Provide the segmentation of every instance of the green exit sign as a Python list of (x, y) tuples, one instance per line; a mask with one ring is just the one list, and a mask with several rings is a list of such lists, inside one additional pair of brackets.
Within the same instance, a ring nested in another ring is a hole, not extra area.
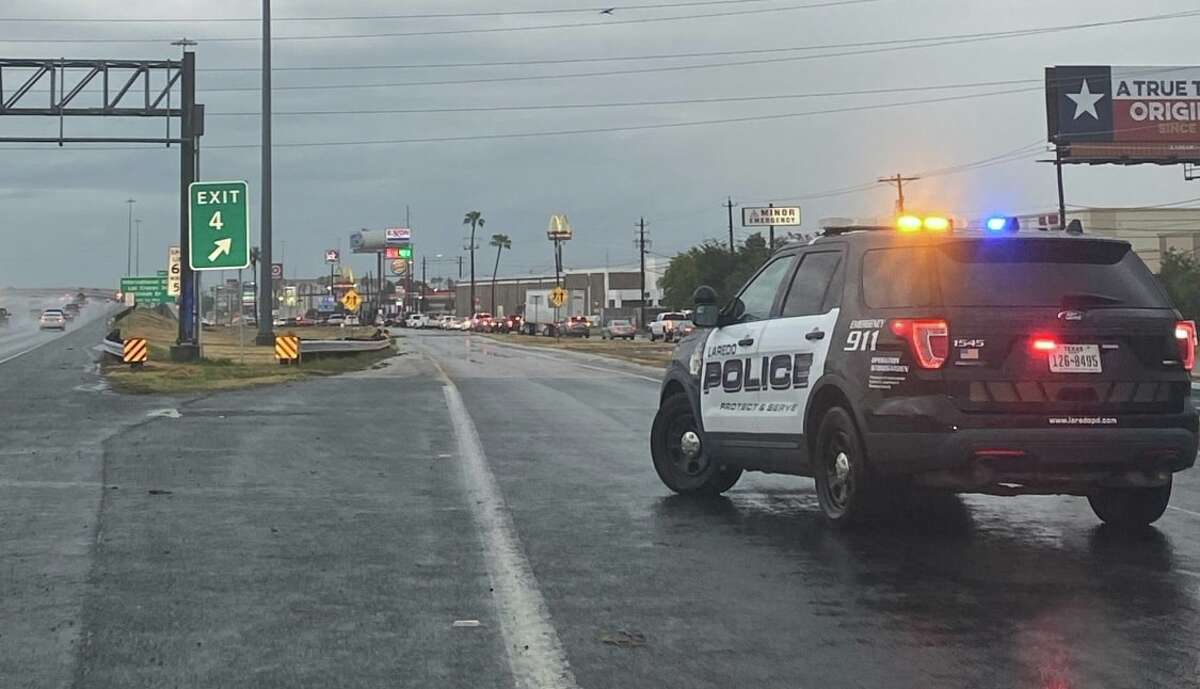
[(189, 185), (189, 262), (192, 270), (239, 270), (250, 266), (250, 236), (248, 186), (246, 181), (222, 181), (218, 182), (195, 182)]
[(167, 275), (157, 275), (155, 276), (141, 276), (123, 277), (120, 281), (120, 288), (121, 292), (134, 295), (136, 304), (149, 306), (161, 304), (172, 303), (176, 300), (167, 294)]

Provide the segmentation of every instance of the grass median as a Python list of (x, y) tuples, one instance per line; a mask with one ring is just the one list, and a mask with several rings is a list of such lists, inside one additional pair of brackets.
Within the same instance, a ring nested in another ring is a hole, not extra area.
[(491, 334), (485, 336), (497, 341), (598, 355), (658, 368), (665, 367), (670, 360), (675, 345), (668, 343), (656, 342), (652, 343), (645, 340), (603, 340), (596, 336), (590, 338), (572, 337), (557, 338), (514, 334)]
[[(254, 343), (255, 331), (249, 328), (239, 335), (236, 328), (205, 329), (202, 336), (203, 361), (180, 363), (169, 361), (169, 352), (177, 333), (177, 321), (150, 310), (136, 309), (116, 324), (123, 338), (145, 337), (150, 347), (150, 361), (138, 370), (124, 364), (109, 362), (103, 366), (109, 383), (116, 391), (139, 394), (181, 394), (198, 392), (232, 390), (292, 381), (315, 376), (324, 376), (366, 369), (395, 354), (394, 348), (374, 352), (306, 359), (301, 366), (282, 366), (275, 361), (273, 346), (258, 347)], [(305, 327), (281, 329), (278, 334), (295, 334), (305, 338), (335, 339), (352, 336), (363, 337), (375, 332), (372, 328), (345, 329)]]

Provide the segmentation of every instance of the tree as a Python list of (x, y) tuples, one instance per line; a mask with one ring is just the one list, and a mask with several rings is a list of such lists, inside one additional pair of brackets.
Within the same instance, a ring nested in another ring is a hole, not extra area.
[(493, 272), (492, 281), (492, 311), (496, 312), (496, 285), (498, 266), (500, 261), (501, 253), (504, 249), (511, 249), (511, 240), (507, 235), (501, 234), (493, 234), (489, 245), (497, 248), (496, 259)]
[(479, 211), (468, 211), (464, 217), (463, 224), (471, 226), (471, 231), (469, 248), (470, 254), (470, 287), (469, 291), (470, 299), (470, 307), (471, 313), (474, 313), (475, 307), (475, 250), (476, 246), (475, 242), (476, 232), (477, 228), (483, 227), (486, 222)]
[(1185, 319), (1195, 319), (1200, 316), (1200, 262), (1194, 253), (1169, 249), (1163, 254), (1158, 278), (1173, 302)]
[(700, 285), (708, 285), (716, 290), (721, 304), (731, 299), (752, 274), (766, 262), (771, 253), (761, 233), (754, 233), (731, 255), (724, 244), (715, 240), (708, 241), (673, 257), (659, 283), (664, 293), (663, 304), (672, 309), (691, 308), (693, 291)]

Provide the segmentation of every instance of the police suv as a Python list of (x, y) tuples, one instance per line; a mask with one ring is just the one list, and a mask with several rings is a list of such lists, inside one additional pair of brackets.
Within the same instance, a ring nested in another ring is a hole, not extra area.
[(895, 498), (927, 491), (1085, 495), (1100, 520), (1127, 526), (1150, 524), (1164, 513), (1170, 496), (1173, 473), (1193, 466), (1197, 450), (1197, 414), (1190, 401), (1190, 373), (1196, 361), (1196, 325), (1181, 318), (1151, 273), (1126, 242), (1089, 236), (1019, 230), (1015, 220), (991, 221), (981, 230), (957, 230), (947, 218), (905, 216), (893, 227), (847, 226), (827, 229), (816, 241), (778, 250), (723, 309), (707, 286), (696, 289), (694, 321), (701, 329), (678, 345), (666, 374), (650, 440), (654, 466), (668, 488), (687, 494), (718, 494), (732, 487), (745, 469), (814, 477), (822, 513), (834, 523), (854, 522)]

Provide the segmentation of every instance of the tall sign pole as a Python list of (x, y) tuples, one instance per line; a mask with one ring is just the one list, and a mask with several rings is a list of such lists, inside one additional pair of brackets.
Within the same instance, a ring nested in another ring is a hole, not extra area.
[[(262, 19), (262, 34), (261, 119), (261, 151), (262, 157), (260, 253), (258, 285), (271, 285), (272, 245), (272, 203), (271, 72), (270, 0), (263, 0)], [(274, 344), (273, 323), (273, 300), (260, 296), (258, 303), (258, 333), (256, 339), (257, 345), (270, 345)]]
[(177, 359), (193, 360), (199, 357), (199, 351), (196, 345), (196, 335), (198, 325), (192, 316), (196, 311), (197, 293), (190, 257), (190, 186), (195, 180), (195, 138), (193, 117), (195, 113), (195, 52), (186, 50), (185, 45), (181, 71), (181, 109), (180, 178), (180, 237), (181, 257), (179, 317), (177, 340)]

